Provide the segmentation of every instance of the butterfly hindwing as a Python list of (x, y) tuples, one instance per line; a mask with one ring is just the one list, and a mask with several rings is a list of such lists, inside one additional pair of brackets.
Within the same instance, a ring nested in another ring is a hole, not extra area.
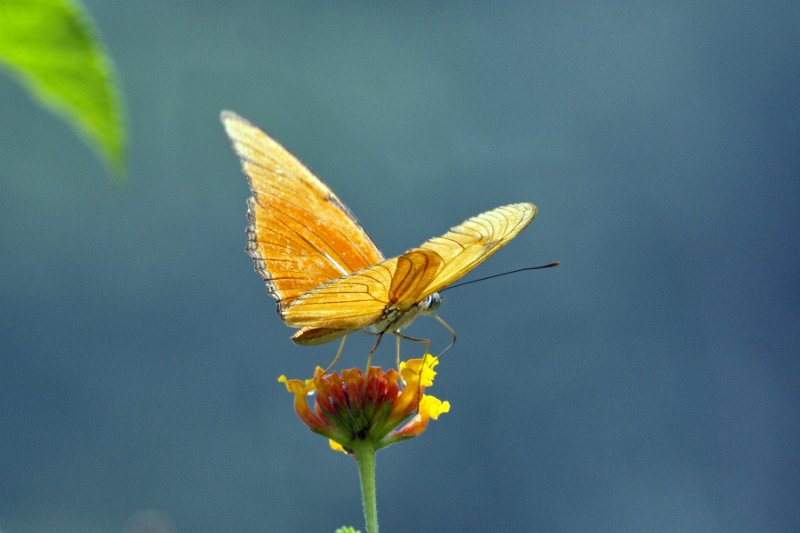
[(390, 310), (405, 311), (431, 294), (440, 290), (465, 275), (514, 238), (535, 217), (536, 207), (532, 204), (522, 203), (503, 206), (471, 218), (439, 237), (433, 238), (417, 248), (356, 273), (329, 282), (295, 300), (286, 310), (284, 315), (288, 325), (300, 327), (362, 329), (375, 323)]
[(286, 308), (284, 315), (287, 325), (297, 327), (330, 328), (335, 329), (358, 330), (369, 326), (380, 319), (386, 309), (390, 305), (389, 292), (397, 266), (398, 258), (392, 258), (347, 276), (328, 282), (300, 297)]

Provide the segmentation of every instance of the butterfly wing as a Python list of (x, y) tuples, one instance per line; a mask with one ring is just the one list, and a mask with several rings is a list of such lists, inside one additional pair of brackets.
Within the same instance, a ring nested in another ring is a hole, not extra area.
[[(253, 196), (248, 199), (247, 251), (254, 261), (255, 269), (265, 281), (269, 292), (278, 301), (278, 311), (285, 320), (285, 309), (297, 298), (330, 280), (346, 275), (382, 261), (383, 256), (349, 210), (329, 188), (290, 153), (256, 126), (232, 112), (224, 111), (221, 115), (222, 122), (249, 181)], [(327, 332), (310, 332), (318, 338), (328, 337)]]
[(428, 285), (415, 295), (409, 295), (418, 301), (431, 294), (441, 290), (467, 274), (516, 237), (534, 219), (537, 209), (533, 203), (517, 203), (502, 206), (475, 216), (452, 228), (442, 236), (433, 238), (423, 244), (418, 248), (438, 255), (441, 259), (442, 266)]
[(297, 299), (286, 308), (284, 318), (289, 326), (333, 329), (340, 330), (360, 330), (378, 321), (389, 304), (389, 289), (392, 283), (392, 279), (397, 267), (398, 258), (393, 258), (345, 277), (328, 282)]
[(345, 277), (331, 281), (298, 298), (285, 311), (284, 318), (289, 325), (319, 328), (358, 330), (376, 323), (392, 311), (406, 311), (429, 295), (440, 290), (468, 273), (505, 245), (525, 228), (535, 216), (536, 207), (528, 202), (500, 207), (471, 218), (439, 237), (434, 238), (400, 256), (385, 261)]

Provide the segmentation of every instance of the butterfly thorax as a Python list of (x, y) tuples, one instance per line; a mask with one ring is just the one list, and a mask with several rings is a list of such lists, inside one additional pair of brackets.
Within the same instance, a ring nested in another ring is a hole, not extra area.
[(396, 332), (409, 326), (418, 316), (433, 313), (441, 303), (443, 297), (437, 292), (431, 294), (419, 302), (408, 309), (402, 310), (396, 307), (388, 306), (379, 320), (367, 328), (370, 333), (377, 334), (391, 332)]

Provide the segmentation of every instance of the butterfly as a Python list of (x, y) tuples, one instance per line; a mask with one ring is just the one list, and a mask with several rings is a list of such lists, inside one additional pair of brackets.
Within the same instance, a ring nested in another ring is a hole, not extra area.
[(342, 201), (300, 161), (260, 129), (233, 112), (222, 111), (221, 120), (248, 179), (252, 195), (248, 200), (247, 252), (253, 260), (255, 269), (266, 282), (267, 290), (277, 301), (277, 311), (287, 326), (299, 328), (291, 340), (302, 345), (316, 345), (343, 338), (334, 364), (341, 352), (346, 335), (360, 330), (379, 335), (370, 357), (385, 333), (393, 333), (400, 337), (423, 342), (429, 347), (429, 341), (406, 336), (400, 332), (421, 315), (432, 315), (448, 329), (455, 339), (455, 332), (434, 313), (441, 302), (440, 291), (467, 274), (519, 234), (534, 219), (537, 209), (532, 203), (516, 203), (499, 207), (470, 218), (447, 232), (395, 257), (386, 259)]

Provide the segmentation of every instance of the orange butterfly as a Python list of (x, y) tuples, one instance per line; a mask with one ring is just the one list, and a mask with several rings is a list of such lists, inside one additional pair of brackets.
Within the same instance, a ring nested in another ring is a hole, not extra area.
[[(506, 244), (527, 226), (535, 216), (536, 208), (532, 203), (519, 203), (502, 206), (469, 219), (445, 233), (397, 257), (386, 260), (349, 210), (329, 188), (290, 153), (256, 126), (230, 111), (222, 111), (221, 119), (249, 182), (252, 194), (248, 201), (247, 251), (254, 261), (255, 269), (265, 281), (269, 293), (276, 298), (278, 313), (287, 325), (300, 329), (291, 337), (294, 342), (305, 345), (321, 344), (363, 329), (379, 336), (369, 356), (375, 351), (384, 333), (392, 332), (407, 339), (425, 342), (427, 351), (428, 341), (405, 336), (399, 332), (421, 314), (433, 315), (455, 336), (453, 330), (433, 313), (441, 301), (439, 291), (468, 273)], [(341, 353), (344, 341), (343, 337), (334, 364)]]

